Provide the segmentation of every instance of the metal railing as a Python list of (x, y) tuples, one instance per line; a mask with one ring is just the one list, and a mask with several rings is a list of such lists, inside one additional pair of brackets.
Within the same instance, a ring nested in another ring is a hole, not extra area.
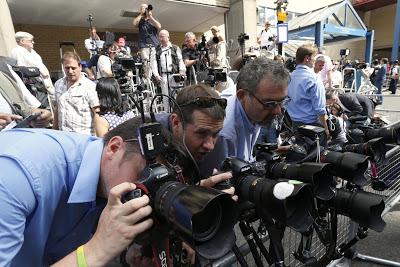
[[(384, 198), (385, 206), (383, 215), (387, 213), (400, 199), (400, 146), (393, 146), (386, 154), (387, 162), (377, 166), (378, 179), (387, 184), (387, 188), (381, 191), (375, 190), (370, 184), (364, 188), (365, 191), (377, 194)], [(305, 265), (294, 257), (294, 253), (297, 249), (301, 238), (301, 234), (287, 227), (283, 240), (285, 260), (284, 261), (287, 266), (303, 266)], [(356, 225), (347, 217), (339, 215), (337, 225), (337, 247), (353, 238), (356, 230)], [(326, 248), (319, 239), (315, 233), (312, 240), (311, 255), (320, 260), (326, 253)], [(236, 261), (236, 257), (232, 252), (220, 259), (213, 262), (210, 266), (220, 267), (225, 266), (241, 266)], [(356, 254), (357, 258), (391, 266), (400, 266), (400, 263), (372, 257), (360, 254)], [(242, 244), (239, 248), (242, 254), (245, 258), (249, 266), (254, 266), (252, 256), (247, 254), (251, 253), (248, 245), (241, 238)], [(268, 235), (262, 236), (265, 246), (268, 247), (269, 243)], [(335, 266), (340, 259), (332, 259), (333, 261), (327, 266)], [(267, 266), (269, 265), (264, 259), (263, 263)]]

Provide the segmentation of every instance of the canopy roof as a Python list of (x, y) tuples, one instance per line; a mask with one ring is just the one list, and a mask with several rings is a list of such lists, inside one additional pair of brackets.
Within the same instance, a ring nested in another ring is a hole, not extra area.
[(346, 40), (354, 38), (365, 37), (367, 33), (367, 29), (363, 22), (358, 15), (351, 4), (348, 0), (346, 0), (318, 9), (317, 9), (299, 16), (289, 21), (289, 40), (307, 40), (314, 41), (316, 33), (316, 25), (319, 21), (322, 26), (322, 32), (324, 39), (324, 43), (327, 43)]

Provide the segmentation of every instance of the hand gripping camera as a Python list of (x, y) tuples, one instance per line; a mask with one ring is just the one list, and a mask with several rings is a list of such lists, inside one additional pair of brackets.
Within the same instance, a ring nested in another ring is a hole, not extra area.
[[(171, 153), (170, 148), (166, 148), (161, 132), (161, 125), (157, 123), (147, 123), (140, 127), (138, 137), (141, 149), (148, 162), (136, 184), (137, 188), (123, 197), (123, 201), (128, 201), (144, 194), (148, 195), (153, 211), (154, 226), (148, 231), (138, 236), (136, 242), (142, 244), (152, 244), (154, 257), (157, 261), (161, 261), (159, 255), (168, 255), (167, 262), (169, 261), (169, 237), (176, 237), (192, 246), (199, 255), (207, 259), (216, 259), (227, 253), (235, 242), (233, 227), (237, 219), (236, 203), (231, 199), (230, 195), (219, 190), (192, 185), (188, 185), (179, 166), (166, 162), (162, 164), (155, 161), (162, 155)], [(178, 152), (173, 150), (172, 154)]]

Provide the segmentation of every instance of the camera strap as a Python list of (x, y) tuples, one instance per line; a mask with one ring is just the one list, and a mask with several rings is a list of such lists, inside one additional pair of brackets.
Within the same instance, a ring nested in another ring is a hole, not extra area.
[(166, 238), (161, 238), (157, 239), (152, 243), (153, 259), (157, 267), (164, 267), (171, 266), (170, 255), (169, 238), (165, 237)]

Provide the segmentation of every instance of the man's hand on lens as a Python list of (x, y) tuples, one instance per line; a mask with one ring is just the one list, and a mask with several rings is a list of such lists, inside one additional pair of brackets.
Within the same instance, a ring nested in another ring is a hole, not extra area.
[(98, 224), (97, 230), (91, 240), (86, 244), (85, 248), (90, 256), (96, 257), (96, 261), (106, 263), (118, 255), (129, 246), (137, 235), (149, 229), (153, 225), (153, 220), (149, 218), (142, 221), (141, 220), (151, 215), (152, 209), (149, 205), (149, 198), (145, 195), (141, 197), (133, 199), (124, 203), (121, 202), (121, 197), (136, 188), (134, 184), (125, 182), (114, 187), (109, 191), (108, 202), (101, 215)]
[[(217, 184), (228, 180), (232, 178), (232, 174), (231, 172), (218, 173), (218, 169), (217, 171), (215, 168), (213, 172), (215, 175), (209, 177), (209, 178), (201, 180), (200, 182), (200, 186), (207, 187), (213, 187), (217, 185)], [(233, 200), (237, 201), (238, 198), (235, 194), (234, 196), (235, 191), (235, 189), (234, 187), (230, 187), (230, 188), (222, 190), (220, 190), (231, 195)], [(215, 174), (215, 173), (217, 173), (219, 174)]]

